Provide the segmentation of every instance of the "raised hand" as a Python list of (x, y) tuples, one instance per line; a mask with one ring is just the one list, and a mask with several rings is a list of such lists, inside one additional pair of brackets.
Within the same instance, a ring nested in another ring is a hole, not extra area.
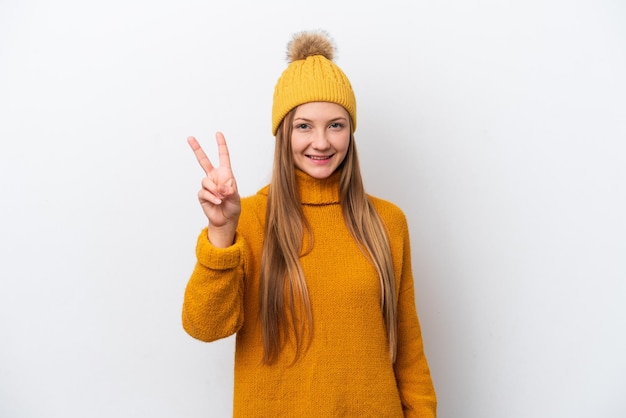
[(236, 229), (241, 209), (240, 198), (234, 176), (231, 169), (229, 153), (224, 136), (221, 132), (216, 132), (219, 160), (219, 164), (216, 168), (211, 162), (195, 138), (189, 137), (188, 142), (194, 153), (198, 162), (207, 176), (202, 181), (202, 187), (198, 194), (198, 199), (209, 222), (208, 237), (212, 244), (219, 247), (226, 247), (233, 243)]

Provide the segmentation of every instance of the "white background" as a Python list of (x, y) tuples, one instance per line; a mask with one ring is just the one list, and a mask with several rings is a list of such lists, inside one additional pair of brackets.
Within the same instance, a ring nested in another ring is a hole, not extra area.
[(274, 82), (285, 67), (285, 47), (292, 33), (305, 29), (327, 29), (338, 44), (337, 62), (352, 80), (359, 106), (357, 137), (367, 190), (402, 206), (410, 222), (419, 314), (443, 418), (625, 417), (626, 405), (626, 4), (620, 0), (487, 1), (479, 0), (353, 2), (241, 1), (1, 1), (0, 8), (0, 412), (1, 418), (78, 417), (227, 417), (231, 415), (233, 339), (204, 344), (186, 335), (179, 324), (183, 291), (195, 260), (195, 240), (205, 221), (195, 197), (202, 173), (184, 139), (195, 134), (214, 157), (214, 131), (225, 132), (241, 193), (250, 195), (268, 181), (273, 150), (269, 119)]

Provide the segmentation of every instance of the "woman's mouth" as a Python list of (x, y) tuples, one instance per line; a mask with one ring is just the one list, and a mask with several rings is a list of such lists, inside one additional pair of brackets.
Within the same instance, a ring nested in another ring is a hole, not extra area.
[(334, 154), (332, 155), (325, 156), (311, 155), (307, 155), (307, 159), (308, 158), (315, 161), (322, 161), (329, 160)]

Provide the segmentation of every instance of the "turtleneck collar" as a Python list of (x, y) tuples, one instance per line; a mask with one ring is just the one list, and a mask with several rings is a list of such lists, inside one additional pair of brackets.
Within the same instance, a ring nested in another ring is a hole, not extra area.
[(339, 203), (339, 187), (341, 170), (335, 171), (332, 175), (325, 179), (315, 179), (299, 169), (295, 169), (296, 179), (302, 204), (321, 205)]
[[(337, 204), (340, 202), (339, 195), (339, 189), (341, 174), (341, 170), (338, 170), (326, 179), (315, 179), (299, 169), (295, 168), (296, 181), (302, 204), (311, 205), (320, 205)], [(268, 196), (270, 185), (267, 185), (257, 192), (257, 193)]]

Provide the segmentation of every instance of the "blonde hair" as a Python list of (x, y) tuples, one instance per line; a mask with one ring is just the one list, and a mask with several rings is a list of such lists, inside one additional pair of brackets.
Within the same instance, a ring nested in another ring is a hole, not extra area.
[[(302, 247), (304, 231), (310, 232), (310, 228), (304, 216), (297, 187), (291, 145), (291, 137), (294, 109), (287, 114), (279, 126), (276, 135), (274, 164), (267, 205), (265, 235), (261, 260), (260, 309), (264, 355), (263, 362), (270, 365), (277, 359), (283, 345), (289, 337), (289, 330), (293, 331), (296, 346), (295, 361), (299, 358), (312, 336), (312, 314), (306, 282), (299, 258), (312, 248), (314, 236), (308, 232), (309, 241), (306, 249)], [(378, 274), (381, 288), (380, 303), (385, 324), (391, 361), (395, 362), (397, 342), (397, 307), (393, 263), (389, 242), (384, 224), (364, 191), (353, 134), (345, 158), (340, 167), (340, 202), (346, 226), (363, 252), (375, 268)]]

